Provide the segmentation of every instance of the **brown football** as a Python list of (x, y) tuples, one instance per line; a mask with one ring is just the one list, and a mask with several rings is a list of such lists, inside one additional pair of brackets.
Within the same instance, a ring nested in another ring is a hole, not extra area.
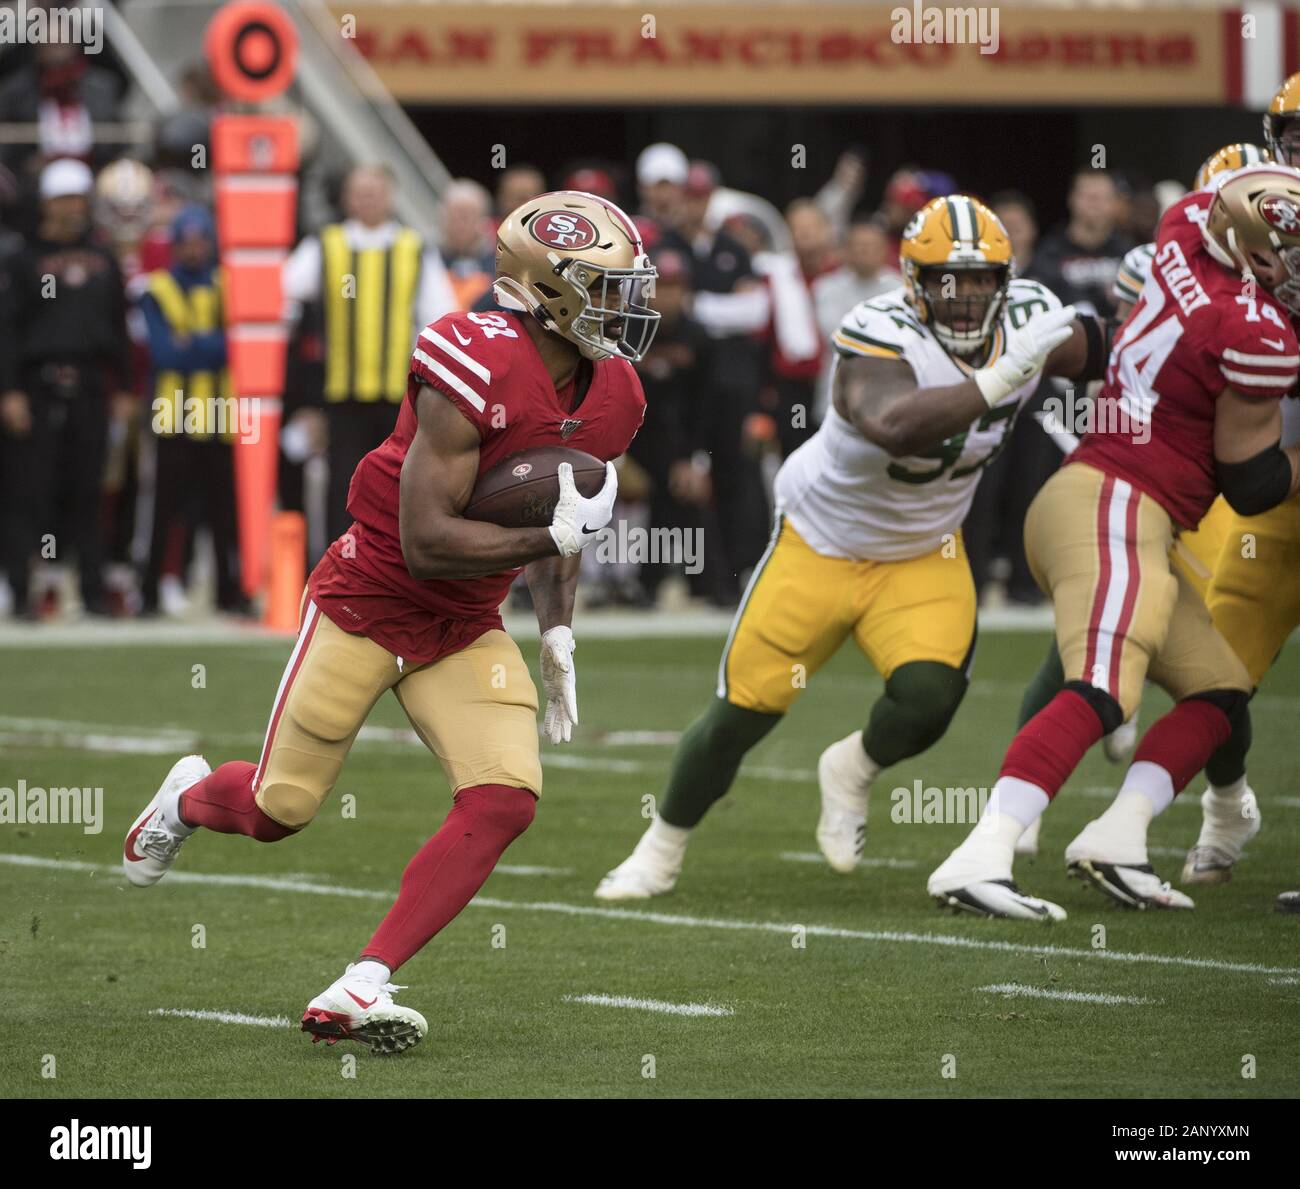
[(575, 485), (582, 496), (591, 497), (598, 493), (604, 482), (605, 464), (585, 452), (558, 446), (543, 446), (524, 450), (503, 459), (480, 476), (463, 513), (463, 517), (513, 528), (550, 526), (559, 491), (558, 466), (564, 462), (571, 463)]

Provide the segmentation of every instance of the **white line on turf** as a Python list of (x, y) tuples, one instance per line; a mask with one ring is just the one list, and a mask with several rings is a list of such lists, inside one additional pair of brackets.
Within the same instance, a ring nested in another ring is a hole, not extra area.
[[(1206, 958), (978, 939), (967, 936), (883, 930), (859, 930), (805, 923), (782, 923), (684, 915), (543, 901), (514, 901), (477, 895), (469, 906), (509, 911), (538, 912), (608, 920), (632, 921), (674, 927), (767, 933), (789, 937), (797, 927), (807, 936), (895, 944), (913, 944), (952, 949), (1132, 963), (1262, 975), (1300, 976), (1300, 967), (1283, 967)], [(172, 872), (167, 877), (169, 884), (203, 884), (392, 901), (393, 892), (351, 888), (320, 882), (265, 876)], [(121, 877), (121, 866), (0, 853), (0, 863), (39, 869), (72, 871)]]
[(264, 1017), (232, 1012), (180, 1009), (159, 1008), (150, 1013), (157, 1016), (175, 1017), (230, 1024), (237, 1024), (270, 1027), (287, 1028), (293, 1023), (286, 1017), (281, 1016), (271, 1017)]
[(1162, 1001), (1139, 997), (1104, 993), (1082, 992), (1032, 987), (1027, 985), (1014, 983), (1003, 983), (976, 988), (979, 992), (994, 993), (1010, 997), (1024, 997), (1106, 1005), (1149, 1005), (1161, 1003)]
[[(233, 747), (240, 746), (261, 747), (263, 734), (247, 732), (204, 736), (177, 728), (164, 728), (148, 733), (137, 728), (125, 735), (121, 724), (90, 723), (0, 715), (0, 744), (121, 754), (183, 754), (197, 750), (203, 742)], [(545, 766), (581, 771), (612, 772), (627, 775), (662, 775), (662, 762), (544, 751), (541, 758)], [(356, 742), (363, 747), (405, 749), (421, 745), (418, 736), (408, 728), (365, 725), (361, 728)], [(811, 783), (817, 780), (815, 769), (757, 765), (743, 767), (741, 777), (785, 783)], [(1085, 786), (1067, 790), (1066, 796), (1112, 801), (1117, 790), (1110, 786)], [(1270, 796), (1266, 804), (1275, 808), (1300, 809), (1300, 796)], [(1183, 796), (1172, 802), (1175, 808), (1199, 804), (1199, 798)], [(609, 736), (593, 741), (596, 746), (607, 745)]]
[[(897, 869), (911, 869), (920, 865), (917, 860), (886, 857), (864, 857), (859, 860), (859, 866), (866, 867)], [(779, 859), (790, 862), (826, 864), (825, 856), (818, 852), (806, 852), (784, 851), (779, 854)]]
[(597, 994), (564, 995), (565, 1002), (636, 1009), (675, 1015), (695, 1017), (727, 1017), (735, 1014), (733, 1009), (717, 1005), (692, 1003), (680, 1004), (651, 999)]

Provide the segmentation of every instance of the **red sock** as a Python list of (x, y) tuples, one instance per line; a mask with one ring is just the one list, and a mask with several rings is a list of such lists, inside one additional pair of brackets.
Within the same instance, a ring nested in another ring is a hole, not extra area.
[(1231, 724), (1227, 714), (1217, 706), (1202, 699), (1192, 698), (1177, 704), (1151, 726), (1142, 738), (1133, 758), (1133, 762), (1145, 761), (1158, 765), (1169, 773), (1176, 796), (1204, 766), (1210, 757), (1231, 735)]
[(181, 795), (179, 811), (182, 820), (189, 824), (228, 834), (242, 834), (263, 842), (275, 842), (296, 832), (271, 819), (255, 803), (252, 783), (257, 766), (240, 760), (223, 764)]
[(404, 871), (397, 900), (362, 953), (363, 957), (376, 959), (395, 971), (418, 951), (465, 907), (488, 877), (504, 850), (533, 820), (537, 798), (527, 790), (501, 785), (485, 785), (463, 788), (455, 795), (454, 805), (438, 832), (426, 842)]
[(1049, 798), (1053, 798), (1077, 766), (1087, 751), (1104, 733), (1100, 718), (1086, 700), (1074, 690), (1061, 690), (1053, 700), (1021, 728), (1008, 749), (999, 775), (1014, 777), (1028, 782), (1044, 790)]

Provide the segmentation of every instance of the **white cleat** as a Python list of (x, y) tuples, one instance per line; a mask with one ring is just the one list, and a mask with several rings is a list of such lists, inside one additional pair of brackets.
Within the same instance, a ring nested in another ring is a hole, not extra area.
[(1234, 865), (1241, 858), (1245, 845), (1258, 835), (1262, 823), (1256, 796), (1246, 785), (1239, 797), (1224, 804), (1225, 798), (1215, 796), (1208, 788), (1202, 796), (1203, 823), (1197, 843), (1188, 853), (1179, 881), (1184, 884), (1208, 884), (1227, 883), (1231, 878)]
[(1040, 817), (1034, 820), (1023, 832), (1015, 844), (1014, 854), (1018, 857), (1024, 857), (1033, 858), (1037, 856), (1039, 845), (1039, 837), (1042, 818)]
[(1145, 844), (1115, 838), (1109, 834), (1105, 823), (1099, 819), (1090, 822), (1065, 850), (1068, 874), (1090, 884), (1123, 906), (1138, 909), (1154, 908), (1188, 910), (1196, 907), (1191, 898), (1173, 888), (1156, 874), (1147, 857)]
[(1105, 757), (1113, 764), (1127, 763), (1136, 748), (1138, 732), (1137, 712), (1113, 731), (1103, 737), (1102, 744)]
[(405, 987), (352, 975), (354, 964), (350, 964), (344, 974), (322, 993), (310, 1001), (301, 1022), (301, 1030), (312, 1035), (314, 1044), (323, 1039), (332, 1046), (340, 1040), (349, 1039), (368, 1045), (374, 1053), (384, 1055), (399, 1053), (416, 1045), (427, 1033), (427, 1021), (420, 1012), (394, 1003), (392, 995)]
[(1022, 893), (1011, 877), (1009, 869), (998, 870), (995, 863), (982, 861), (974, 855), (964, 854), (959, 847), (930, 877), (927, 884), (927, 892), (943, 907), (984, 917), (1031, 920), (1049, 923), (1065, 920), (1067, 915), (1064, 909), (1054, 903)]
[(597, 900), (612, 901), (643, 900), (666, 894), (673, 890), (681, 867), (672, 868), (656, 863), (639, 851), (635, 851), (630, 857), (603, 877), (594, 893)]
[(816, 831), (816, 843), (832, 869), (843, 874), (852, 873), (858, 866), (865, 848), (868, 803), (871, 781), (863, 776), (864, 754), (859, 731), (825, 748), (818, 761), (818, 776), (821, 800), (821, 811)]
[(191, 755), (181, 759), (171, 768), (158, 791), (134, 822), (125, 839), (123, 851), (123, 865), (126, 876), (132, 884), (142, 887), (151, 886), (160, 880), (172, 866), (184, 841), (193, 833), (193, 828), (181, 826), (177, 810), (180, 795), (209, 774), (211, 768), (201, 756)]

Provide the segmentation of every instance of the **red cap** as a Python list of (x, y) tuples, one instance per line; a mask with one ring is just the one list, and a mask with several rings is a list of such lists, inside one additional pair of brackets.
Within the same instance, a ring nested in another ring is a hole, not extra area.
[(718, 184), (718, 174), (716, 168), (710, 163), (703, 161), (694, 161), (690, 165), (684, 185), (685, 193), (696, 196), (702, 196), (712, 193)]
[(616, 186), (610, 173), (603, 169), (592, 167), (576, 169), (566, 177), (562, 189), (581, 191), (598, 195), (612, 201), (617, 199)]

